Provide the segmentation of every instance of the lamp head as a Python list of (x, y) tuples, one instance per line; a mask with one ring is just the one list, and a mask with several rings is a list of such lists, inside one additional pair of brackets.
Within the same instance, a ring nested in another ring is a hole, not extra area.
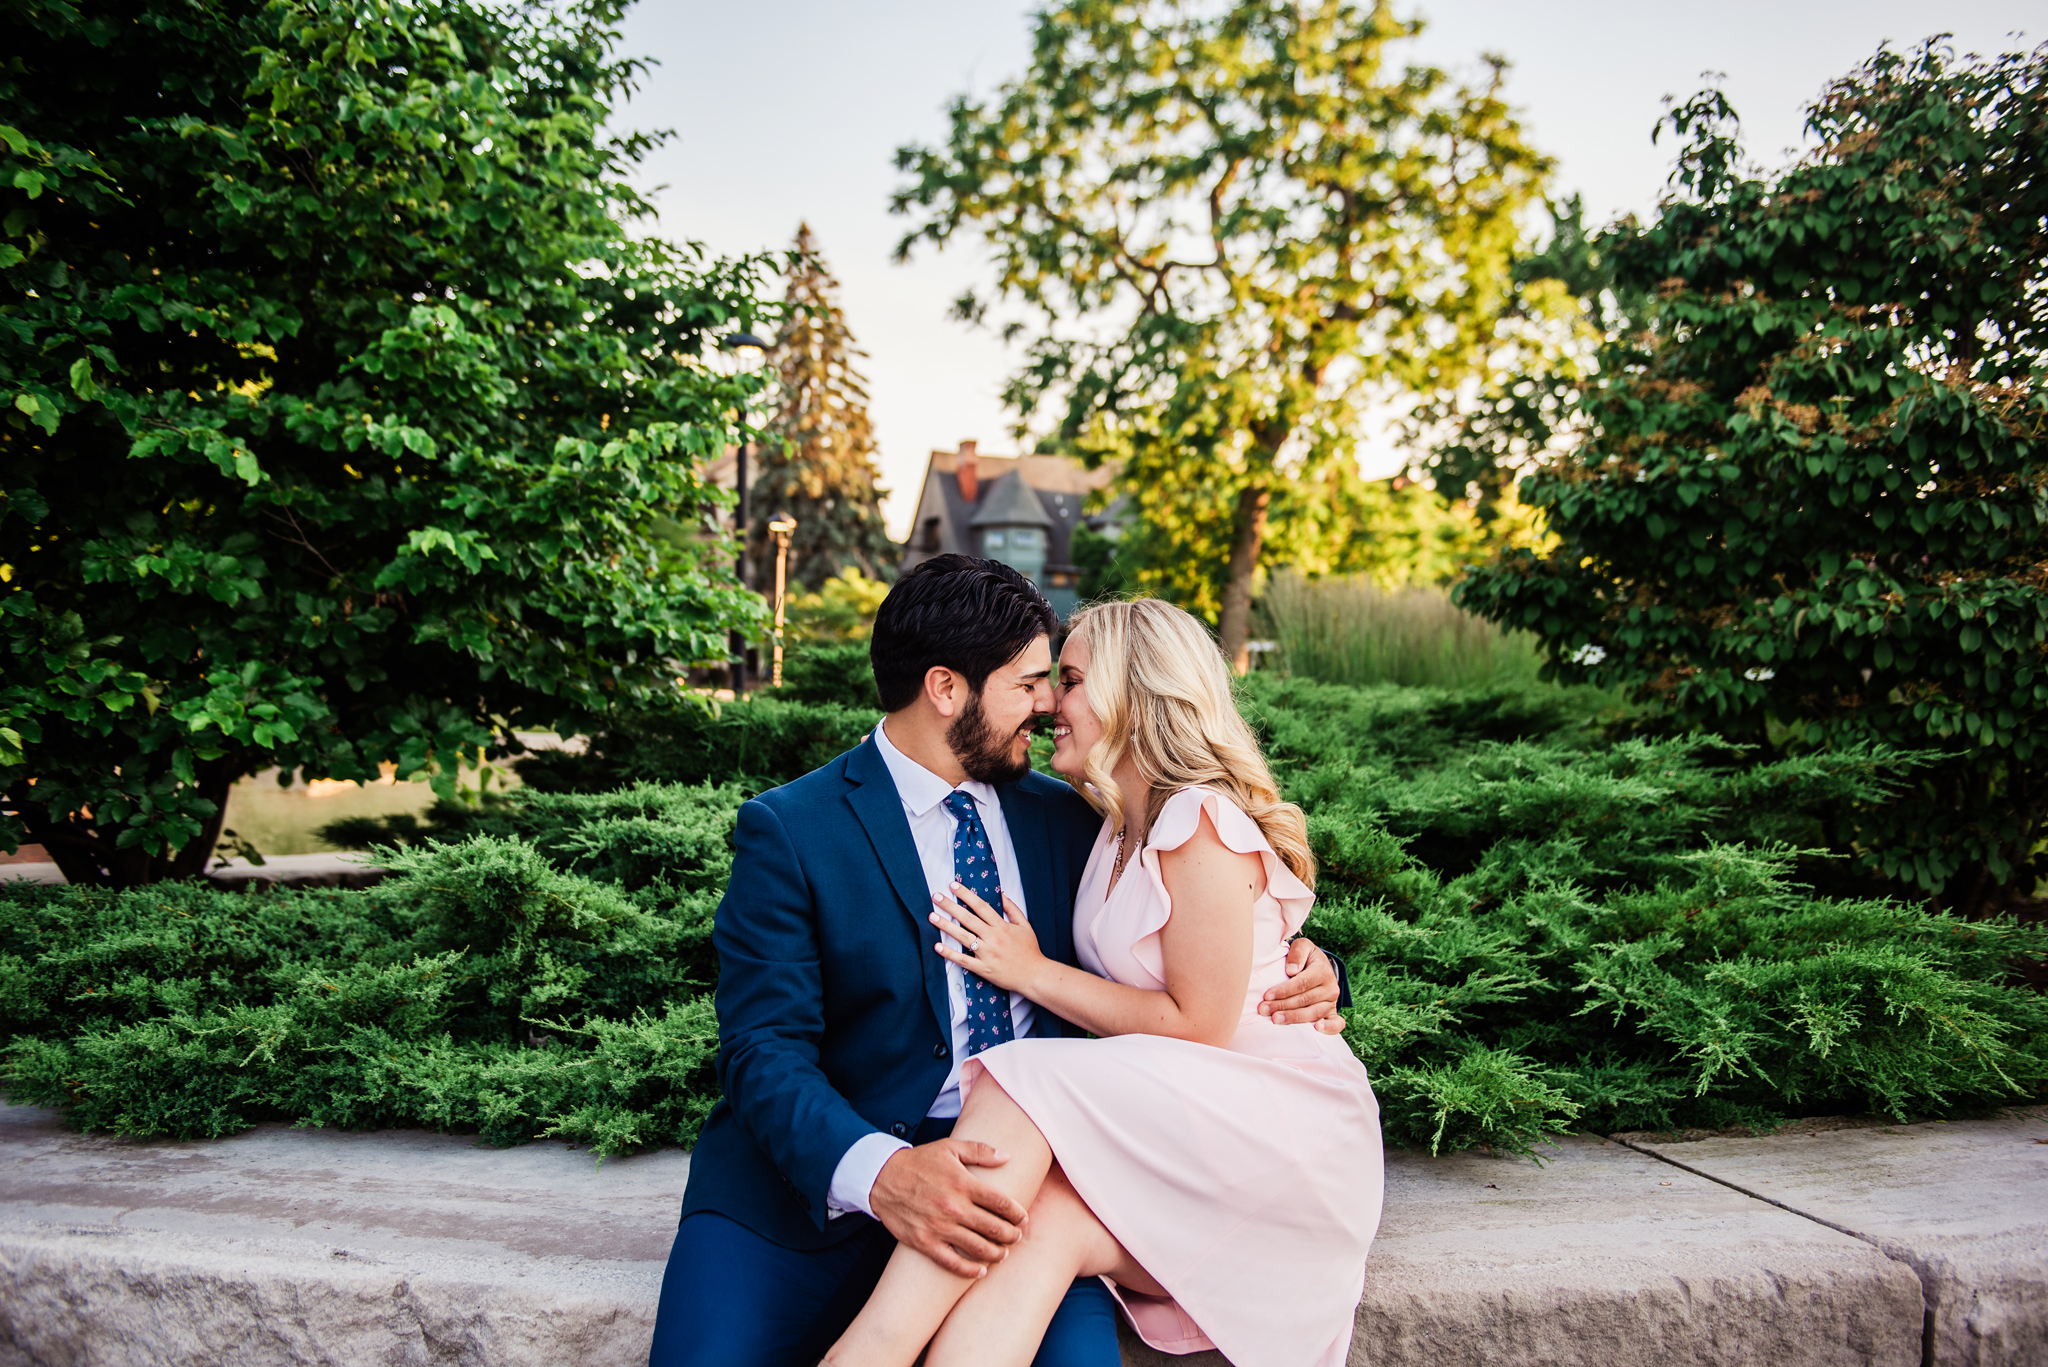
[(742, 373), (754, 371), (765, 361), (770, 346), (769, 342), (749, 332), (742, 331), (725, 335), (719, 339), (718, 345), (724, 367), (732, 373)]

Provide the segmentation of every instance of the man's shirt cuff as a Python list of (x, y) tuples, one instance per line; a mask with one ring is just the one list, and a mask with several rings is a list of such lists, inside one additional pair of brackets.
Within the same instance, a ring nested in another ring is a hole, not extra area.
[(832, 1219), (853, 1211), (873, 1216), (870, 1201), (873, 1186), (882, 1167), (897, 1152), (911, 1146), (902, 1139), (878, 1131), (867, 1134), (850, 1146), (835, 1168), (828, 1191), (827, 1202), (828, 1213)]

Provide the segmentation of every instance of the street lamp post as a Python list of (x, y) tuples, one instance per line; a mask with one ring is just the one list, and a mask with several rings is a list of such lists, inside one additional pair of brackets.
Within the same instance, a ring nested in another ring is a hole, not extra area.
[[(749, 499), (747, 420), (746, 404), (743, 399), (740, 410), (740, 440), (736, 447), (736, 495), (735, 520), (739, 543), (735, 575), (743, 587), (749, 587), (748, 547), (750, 528)], [(770, 343), (749, 332), (737, 332), (721, 338), (718, 344), (727, 370), (734, 375), (752, 372), (765, 361)], [(746, 689), (746, 643), (741, 633), (736, 629), (731, 635), (730, 686), (737, 699)]]
[(779, 689), (783, 684), (784, 634), (788, 553), (791, 536), (797, 527), (796, 521), (785, 512), (769, 523), (767, 529), (775, 537), (777, 548), (774, 605), (773, 654), (772, 686)]

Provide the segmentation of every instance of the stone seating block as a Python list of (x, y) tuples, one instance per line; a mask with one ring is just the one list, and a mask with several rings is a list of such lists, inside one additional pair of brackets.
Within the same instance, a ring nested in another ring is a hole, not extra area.
[(267, 1367), (459, 1364), (642, 1367), (688, 1165), (687, 1154), (671, 1150), (602, 1163), (555, 1143), (496, 1151), (467, 1138), (408, 1131), (356, 1134), (269, 1125), (230, 1139), (204, 1143), (139, 1142), (77, 1135), (46, 1111), (0, 1106), (0, 1364), (46, 1367)]
[[(133, 1142), (74, 1134), (47, 1111), (0, 1106), (0, 1367), (435, 1364), (639, 1366), (644, 1354), (689, 1158), (675, 1150), (604, 1162), (551, 1143), (494, 1151), (463, 1137), (404, 1132), (350, 1134), (269, 1126), (215, 1143)], [(1390, 1156), (1387, 1211), (1360, 1309), (1351, 1363), (1421, 1367), (1760, 1363), (1907, 1367), (1920, 1361), (1923, 1289), (1912, 1267), (1867, 1242), (1616, 1143), (1567, 1139), (1543, 1167), (1512, 1158)], [(1132, 1367), (1168, 1360), (1127, 1340)], [(1221, 1359), (1199, 1355), (1171, 1360), (1192, 1367)]]
[[(1606, 1140), (1575, 1136), (1547, 1153), (1545, 1166), (1507, 1157), (1389, 1153), (1385, 1213), (1372, 1253), (1349, 1362), (1354, 1367), (1481, 1367), (1482, 1363), (1558, 1367), (1677, 1367), (1682, 1364), (1801, 1364), (1805, 1367), (1913, 1367), (1920, 1359), (1919, 1287), (1907, 1268), (1859, 1241)], [(1126, 1361), (1136, 1367), (1218, 1367), (1217, 1353), (1170, 1358), (1138, 1343), (1126, 1333)]]
[(1628, 1136), (1637, 1147), (1869, 1242), (1917, 1273), (1923, 1288), (1927, 1367), (2040, 1367), (2048, 1362), (2048, 1106), (2017, 1111), (2003, 1119), (1800, 1131), (1795, 1123), (1787, 1132), (1760, 1139), (1717, 1138), (1671, 1144)]

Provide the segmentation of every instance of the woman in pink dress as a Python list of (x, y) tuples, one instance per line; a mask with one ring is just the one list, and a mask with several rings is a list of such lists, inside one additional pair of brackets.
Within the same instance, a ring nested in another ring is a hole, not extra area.
[(1377, 1105), (1363, 1067), (1342, 1041), (1309, 1025), (1279, 1025), (1257, 1011), (1264, 990), (1285, 977), (1285, 947), (1310, 912), (1314, 869), (1301, 809), (1281, 801), (1252, 734), (1233, 706), (1228, 669), (1205, 628), (1183, 611), (1152, 599), (1096, 606), (1078, 615), (1061, 657), (1054, 765), (1106, 816), (1077, 900), (1074, 931), (1081, 971), (1044, 958), (1025, 918), (1006, 898), (1000, 911), (956, 882), (932, 914), (946, 958), (1098, 1036), (1092, 1039), (1029, 1038), (996, 1045), (968, 1062), (961, 1082), (968, 1096), (953, 1137), (990, 1143), (1008, 1159), (983, 1173), (1030, 1209), (1025, 1236), (985, 1278), (963, 1278), (900, 1246), (865, 1309), (825, 1359), (836, 1367), (909, 1367), (923, 1351), (928, 1367), (1027, 1367), (1065, 1290), (1077, 1276), (1101, 1275), (1147, 1343), (1172, 1354), (1217, 1348), (1237, 1367), (1341, 1367), (1382, 1202), (1382, 1157)]

